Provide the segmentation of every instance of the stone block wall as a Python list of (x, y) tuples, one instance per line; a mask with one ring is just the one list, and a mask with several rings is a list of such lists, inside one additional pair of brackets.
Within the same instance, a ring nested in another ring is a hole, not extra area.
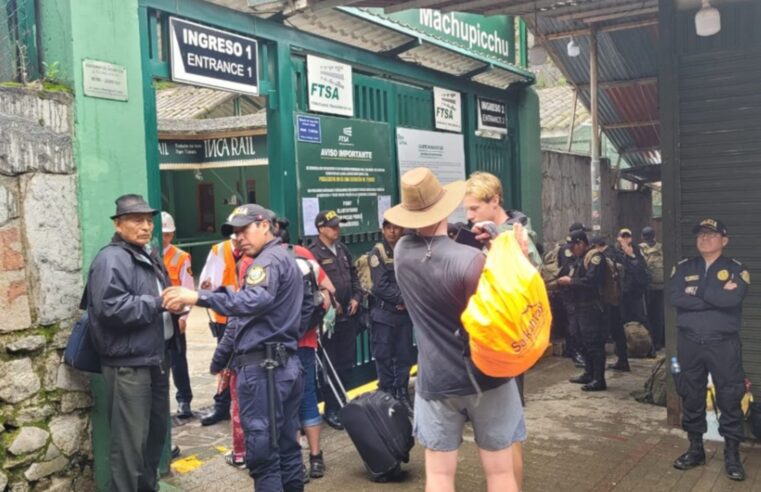
[(62, 353), (79, 312), (78, 305), (82, 290), (82, 262), (76, 177), (72, 145), (72, 98), (64, 93), (50, 93), (0, 87), (0, 491), (74, 490), (79, 491), (93, 490), (89, 409), (92, 404), (88, 378), (62, 364)]

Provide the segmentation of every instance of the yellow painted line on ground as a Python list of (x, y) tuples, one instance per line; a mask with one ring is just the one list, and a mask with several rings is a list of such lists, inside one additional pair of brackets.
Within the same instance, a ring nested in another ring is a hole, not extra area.
[[(365, 384), (359, 387), (347, 391), (348, 399), (351, 400), (364, 393), (370, 392), (376, 390), (378, 381), (376, 379)], [(417, 365), (414, 365), (411, 369), (410, 373), (411, 377), (416, 376), (417, 370)], [(324, 403), (319, 403), (318, 406), (320, 413), (324, 413)]]
[(196, 455), (192, 455), (187, 457), (178, 459), (171, 463), (171, 467), (173, 471), (177, 473), (182, 474), (188, 473), (200, 467), (204, 463), (198, 459)]
[(217, 445), (219, 446), (214, 446), (215, 448), (218, 452), (223, 454), (228, 452), (228, 448), (221, 446)]

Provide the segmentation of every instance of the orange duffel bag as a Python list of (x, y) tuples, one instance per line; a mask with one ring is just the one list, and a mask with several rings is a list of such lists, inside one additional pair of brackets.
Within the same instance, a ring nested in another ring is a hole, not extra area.
[(541, 275), (531, 264), (524, 254), (512, 231), (505, 231), (493, 240), (478, 286), (460, 319), (469, 336), (471, 357), (476, 367), (484, 374), (495, 377), (512, 377), (522, 374), (536, 363), (548, 347), (552, 317), (548, 296)]

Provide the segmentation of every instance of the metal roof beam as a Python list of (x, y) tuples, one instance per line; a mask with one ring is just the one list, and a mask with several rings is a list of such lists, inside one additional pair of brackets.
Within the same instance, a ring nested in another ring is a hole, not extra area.
[[(647, 77), (641, 78), (623, 80), (603, 81), (598, 84), (601, 89), (617, 88), (620, 87), (627, 87), (641, 85), (650, 85), (657, 84), (657, 77)], [(576, 86), (580, 89), (589, 90), (589, 84), (579, 84)]]
[(465, 73), (460, 76), (466, 78), (470, 79), (482, 73), (488, 72), (494, 68), (492, 64), (486, 64), (483, 66), (475, 69)]
[[(656, 17), (641, 20), (603, 26), (598, 27), (598, 33), (605, 32), (610, 32), (634, 29), (647, 26), (657, 25), (658, 21)], [(569, 31), (565, 31), (554, 33), (543, 34), (543, 38), (548, 41), (549, 41), (579, 36), (589, 36), (592, 31), (588, 28)]]
[(633, 17), (659, 13), (658, 12), (658, 5), (637, 10), (619, 14), (613, 14), (601, 15), (594, 17), (583, 18), (583, 21), (587, 23), (597, 23), (606, 21), (610, 20), (619, 19), (625, 17)]
[(582, 15), (586, 12), (599, 12), (602, 10), (609, 10), (623, 7), (631, 9), (631, 5), (611, 5), (610, 0), (591, 0), (593, 1), (579, 2), (575, 2), (555, 8), (537, 12), (538, 15), (546, 16), (554, 18), (563, 15), (572, 15), (577, 14)]
[(630, 4), (626, 5), (611, 6), (596, 8), (583, 9), (577, 8), (573, 10), (564, 10), (563, 12), (549, 11), (544, 14), (557, 20), (567, 21), (572, 20), (582, 20), (586, 22), (592, 22), (589, 19), (599, 18), (603, 16), (613, 18), (614, 15), (619, 17), (626, 16), (632, 16), (641, 14), (643, 9), (648, 9), (655, 7), (657, 12), (657, 2), (654, 0), (649, 0), (645, 2), (638, 3), (634, 6)]
[[(521, 15), (534, 14), (543, 15), (551, 11), (551, 7), (559, 3), (559, 0), (536, 0), (534, 1), (524, 1), (507, 5), (486, 11), (483, 15), (493, 15), (497, 14), (508, 15)], [(476, 1), (467, 2), (463, 5), (474, 4), (480, 5), (470, 5), (469, 8), (475, 8), (478, 6), (488, 6), (497, 3), (493, 0), (491, 2), (485, 1), (480, 2)], [(465, 7), (458, 4), (457, 8), (461, 9)]]
[(647, 120), (645, 121), (640, 121), (622, 122), (607, 124), (603, 124), (604, 130), (615, 129), (639, 128), (642, 127), (651, 127), (660, 125), (660, 120)]
[(395, 56), (415, 48), (421, 46), (422, 42), (419, 38), (415, 38), (396, 47), (385, 51), (381, 52), (381, 54), (389, 56)]
[(340, 6), (349, 6), (353, 4), (357, 3), (361, 0), (308, 0), (308, 9), (314, 12), (318, 11), (332, 8)]

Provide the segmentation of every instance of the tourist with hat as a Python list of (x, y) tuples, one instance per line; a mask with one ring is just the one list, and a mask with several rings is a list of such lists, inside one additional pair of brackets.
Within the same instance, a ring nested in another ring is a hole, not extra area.
[[(335, 296), (336, 320), (333, 332), (328, 336), (323, 337), (322, 344), (344, 386), (348, 383), (356, 357), (356, 337), (360, 327), (358, 312), (363, 294), (351, 253), (348, 248), (341, 240), (341, 224), (346, 223), (346, 219), (339, 216), (335, 210), (324, 210), (315, 217), (315, 227), (319, 235), (308, 247), (335, 287)], [(342, 431), (343, 427), (338, 416), (340, 405), (332, 391), (327, 391), (323, 396), (325, 402), (324, 417), (325, 422), (335, 429)]]
[[(171, 284), (162, 261), (149, 252), (154, 226), (154, 217), (159, 211), (148, 205), (141, 195), (127, 194), (116, 199), (116, 212), (111, 217), (116, 231), (110, 243), (100, 250), (91, 264), (84, 299), (89, 317), (91, 335), (102, 366), (110, 440), (108, 453), (111, 482), (109, 490), (121, 492), (133, 492), (137, 490), (158, 490), (157, 482), (159, 461), (168, 434), (170, 349), (179, 332), (177, 318), (162, 307), (161, 292)], [(173, 312), (181, 312), (184, 306), (175, 306)]]
[[(415, 395), (415, 436), (425, 448), (426, 490), (453, 491), (463, 428), (467, 419), (472, 423), (489, 490), (517, 491), (518, 487), (513, 468), (512, 444), (526, 439), (526, 429), (518, 390), (514, 379), (489, 377), (480, 372), (467, 357), (466, 335), (460, 318), (477, 286), (485, 263), (485, 256), (481, 250), (455, 242), (447, 236), (447, 219), (461, 204), (465, 194), (465, 181), (457, 181), (443, 186), (430, 169), (421, 167), (406, 172), (401, 178), (401, 203), (385, 212), (384, 218), (393, 224), (416, 231), (400, 238), (394, 250), (395, 268), (398, 285), (414, 326), (418, 348), (418, 370)], [(519, 224), (516, 229), (519, 234), (522, 228)]]
[[(190, 289), (195, 289), (191, 265), (191, 258), (190, 254), (172, 244), (176, 230), (175, 222), (173, 216), (165, 211), (161, 211), (162, 227), (163, 262), (172, 285), (176, 286), (180, 285)], [(187, 360), (187, 342), (185, 334), (188, 314), (187, 313), (178, 318), (179, 328), (177, 350), (172, 351), (171, 371), (174, 384), (177, 390), (176, 395), (178, 406), (176, 414), (179, 418), (187, 419), (192, 417), (191, 404), (193, 396), (190, 383)]]
[(683, 471), (706, 463), (702, 437), (707, 430), (706, 415), (706, 397), (707, 377), (710, 372), (716, 391), (716, 401), (719, 411), (719, 432), (725, 440), (724, 454), (725, 472), (731, 480), (745, 480), (745, 471), (740, 458), (739, 447), (745, 436), (741, 403), (745, 391), (740, 334), (742, 322), (742, 304), (750, 285), (750, 273), (742, 263), (722, 254), (729, 242), (727, 227), (719, 219), (705, 218), (695, 225), (693, 231), (699, 256), (681, 261), (671, 270), (670, 300), (677, 312), (677, 360), (672, 365), (677, 393), (682, 397), (682, 427), (688, 433), (689, 449), (675, 460), (674, 467)]

